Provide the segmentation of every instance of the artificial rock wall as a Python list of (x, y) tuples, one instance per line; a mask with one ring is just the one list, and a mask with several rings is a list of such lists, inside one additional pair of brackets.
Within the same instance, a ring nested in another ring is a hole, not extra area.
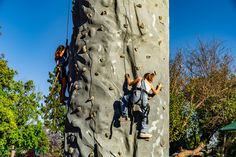
[[(169, 102), (169, 14), (168, 10), (169, 6), (168, 0), (74, 0), (72, 9), (73, 21), (73, 33), (70, 46), (69, 71), (68, 75), (69, 81), (69, 91), (70, 99), (68, 103), (68, 112), (66, 116), (65, 148), (66, 156), (81, 157), (97, 156), (100, 157), (167, 157), (169, 148), (168, 122)], [(154, 84), (162, 83), (163, 87), (160, 93), (149, 101), (151, 108), (149, 116), (149, 132), (154, 136), (148, 141), (137, 138), (136, 123), (129, 121), (121, 124), (118, 120), (120, 112), (119, 107), (119, 98), (128, 90), (124, 77), (125, 73), (129, 73), (133, 79), (137, 75), (143, 76), (147, 72), (151, 72), (155, 70), (157, 74)]]

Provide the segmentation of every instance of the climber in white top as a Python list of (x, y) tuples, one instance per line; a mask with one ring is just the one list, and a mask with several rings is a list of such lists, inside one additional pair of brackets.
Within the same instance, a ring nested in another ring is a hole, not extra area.
[[(147, 124), (148, 98), (151, 94), (153, 96), (157, 94), (158, 94), (161, 89), (162, 85), (160, 84), (156, 86), (156, 88), (155, 89), (151, 83), (152, 83), (155, 77), (156, 73), (157, 72), (154, 72), (150, 73), (146, 73), (142, 79), (142, 77), (138, 77), (134, 80), (131, 80), (131, 79), (128, 73), (125, 76), (127, 80), (129, 86), (133, 86), (132, 94), (125, 97), (128, 97), (129, 101), (126, 102), (130, 102), (133, 104), (139, 105), (141, 109), (142, 115), (139, 126), (140, 130), (139, 137), (144, 138), (149, 138), (153, 135), (147, 133), (148, 129)], [(125, 106), (122, 107), (122, 116), (126, 116), (128, 115), (127, 110), (128, 103), (123, 103), (121, 104)]]

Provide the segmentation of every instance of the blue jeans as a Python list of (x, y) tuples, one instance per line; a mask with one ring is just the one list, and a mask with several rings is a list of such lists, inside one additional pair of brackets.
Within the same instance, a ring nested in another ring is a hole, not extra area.
[(147, 133), (148, 131), (147, 119), (148, 117), (147, 118), (148, 114), (148, 104), (146, 103), (147, 104), (143, 104), (143, 106), (141, 108), (142, 112), (141, 117), (142, 115), (141, 119), (142, 117), (141, 124), (141, 128), (140, 129), (142, 130), (139, 130), (143, 133)]
[(128, 106), (129, 100), (131, 95), (129, 93), (128, 95), (124, 95), (121, 100), (121, 110), (122, 116), (127, 117), (128, 117)]

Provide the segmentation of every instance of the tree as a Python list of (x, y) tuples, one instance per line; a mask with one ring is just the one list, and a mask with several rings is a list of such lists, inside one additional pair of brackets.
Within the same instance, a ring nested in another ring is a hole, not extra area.
[(19, 81), (15, 81), (14, 77), (17, 73), (16, 71), (8, 67), (7, 62), (4, 57), (4, 55), (1, 55), (0, 60), (0, 148), (7, 148), (13, 145), (17, 148), (26, 149), (31, 149), (40, 148), (45, 149), (47, 146), (47, 140), (46, 135), (43, 129), (41, 121), (39, 119), (41, 112), (37, 109), (40, 107), (41, 93), (35, 92), (34, 85), (33, 81), (25, 81), (27, 82)]
[[(236, 81), (234, 73), (231, 67), (232, 57), (228, 54), (228, 50), (223, 46), (222, 42), (216, 41), (205, 42), (199, 41), (198, 45), (194, 48), (186, 49), (182, 49), (182, 54), (177, 54), (173, 62), (171, 62), (170, 68), (171, 82), (171, 95), (170, 114), (181, 118), (176, 118), (172, 116), (170, 121), (176, 123), (170, 123), (170, 128), (175, 129), (170, 133), (171, 145), (175, 149), (185, 143), (188, 148), (192, 148), (201, 141), (207, 143), (215, 132), (224, 125), (235, 119), (236, 106), (235, 95), (236, 90), (235, 85)], [(171, 100), (179, 95), (183, 95), (182, 99), (178, 99), (174, 101)], [(192, 140), (197, 141), (191, 144)], [(184, 114), (186, 110), (188, 114)], [(179, 66), (182, 68), (175, 68)]]
[(53, 72), (49, 72), (49, 77), (48, 82), (52, 85), (48, 88), (50, 92), (48, 96), (44, 96), (45, 100), (45, 104), (42, 108), (44, 123), (46, 127), (48, 130), (48, 135), (50, 143), (49, 149), (49, 153), (54, 155), (57, 154), (57, 156), (63, 156), (63, 146), (64, 148), (63, 142), (65, 123), (65, 121), (66, 107), (61, 105), (60, 102), (60, 97), (59, 93), (60, 89), (60, 85), (57, 80), (56, 77), (56, 68)]

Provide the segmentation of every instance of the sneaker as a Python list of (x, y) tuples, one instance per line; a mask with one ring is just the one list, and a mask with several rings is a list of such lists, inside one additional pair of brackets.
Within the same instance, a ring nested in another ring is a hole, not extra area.
[(125, 122), (130, 120), (131, 119), (127, 116), (121, 116), (119, 119), (120, 122)]
[(151, 138), (152, 136), (152, 134), (147, 133), (143, 133), (141, 132), (139, 136), (141, 138)]

